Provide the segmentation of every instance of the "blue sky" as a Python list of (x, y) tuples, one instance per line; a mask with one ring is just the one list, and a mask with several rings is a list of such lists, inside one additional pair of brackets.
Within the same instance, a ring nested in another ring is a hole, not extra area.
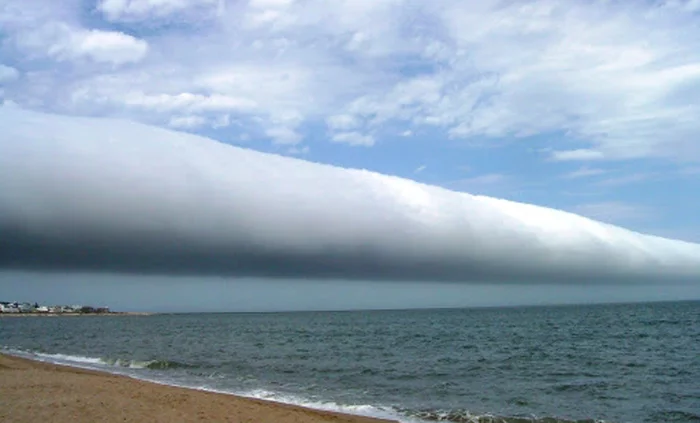
[(595, 2), (535, 1), (522, 2), (458, 1), (423, 2), (403, 0), (321, 2), (282, 0), (223, 1), (219, 0), (7, 1), (0, 7), (0, 80), (3, 98), (29, 108), (70, 114), (121, 117), (207, 135), (219, 140), (259, 150), (300, 156), (312, 161), (370, 169), (456, 189), (565, 209), (636, 230), (700, 242), (700, 161), (698, 105), (700, 82), (700, 34), (697, 1)]
[(302, 0), (5, 0), (0, 3), (0, 100), (29, 110), (67, 115), (124, 119), (205, 136), (233, 145), (349, 168), (367, 169), (451, 189), (565, 210), (636, 231), (700, 243), (700, 25), (700, 1), (534, 1)]

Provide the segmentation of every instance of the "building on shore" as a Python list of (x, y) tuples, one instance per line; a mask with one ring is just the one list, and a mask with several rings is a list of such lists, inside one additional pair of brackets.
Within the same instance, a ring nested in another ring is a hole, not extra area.
[(51, 314), (71, 314), (75, 313), (82, 314), (107, 314), (111, 313), (109, 307), (98, 307), (78, 305), (41, 305), (37, 303), (21, 302), (23, 303), (2, 301), (0, 304), (0, 314), (17, 313)]

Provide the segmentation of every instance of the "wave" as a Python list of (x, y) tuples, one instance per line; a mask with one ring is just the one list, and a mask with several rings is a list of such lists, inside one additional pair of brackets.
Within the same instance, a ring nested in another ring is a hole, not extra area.
[(209, 390), (214, 392), (227, 393), (249, 398), (271, 401), (313, 409), (368, 417), (402, 422), (403, 423), (421, 423), (421, 420), (403, 414), (393, 407), (385, 407), (380, 405), (358, 404), (341, 404), (333, 401), (313, 400), (290, 394), (283, 394), (262, 389), (255, 389), (257, 390), (238, 392)]
[(335, 402), (313, 401), (291, 395), (281, 395), (277, 393), (264, 390), (256, 390), (248, 393), (232, 392), (226, 392), (245, 397), (272, 401), (315, 409), (396, 421), (403, 423), (431, 423), (435, 422), (456, 423), (607, 423), (603, 420), (597, 419), (581, 419), (575, 420), (553, 417), (498, 416), (491, 414), (476, 414), (466, 410), (412, 410), (386, 406), (359, 404), (354, 405), (340, 404)]
[(193, 367), (187, 364), (168, 360), (140, 360), (117, 358), (94, 357), (63, 354), (56, 354), (17, 349), (3, 348), (2, 352), (12, 355), (35, 360), (78, 367), (99, 368), (103, 369), (107, 367), (135, 369), (140, 369), (163, 370), (181, 368), (188, 368)]
[(68, 355), (66, 354), (53, 354), (19, 350), (17, 355), (27, 358), (35, 359), (41, 361), (56, 363), (60, 364), (64, 362), (69, 362), (88, 365), (98, 365), (102, 363), (102, 359), (92, 357)]
[[(263, 389), (257, 389), (244, 391), (215, 389), (208, 386), (195, 383), (177, 383), (159, 378), (154, 373), (142, 374), (129, 373), (128, 376), (160, 384), (226, 394), (281, 403), (319, 410), (397, 421), (401, 423), (431, 423), (435, 422), (458, 423), (606, 423), (602, 420), (593, 419), (569, 420), (552, 417), (520, 417), (498, 416), (490, 414), (474, 414), (467, 410), (412, 410), (388, 406), (364, 404), (343, 404), (332, 401), (314, 400), (291, 394), (284, 394)], [(18, 357), (55, 364), (99, 370), (120, 374), (121, 369), (134, 369), (163, 370), (194, 367), (187, 364), (169, 360), (137, 360), (104, 358), (43, 352), (1, 347), (0, 352)]]
[(178, 362), (166, 360), (151, 360), (145, 361), (117, 359), (101, 359), (104, 364), (119, 367), (124, 367), (136, 369), (142, 369), (161, 370), (181, 368), (189, 368), (193, 366)]
[(405, 414), (424, 422), (439, 422), (462, 423), (606, 423), (602, 420), (594, 419), (587, 419), (571, 420), (554, 417), (544, 417), (504, 416), (500, 416), (488, 414), (473, 414), (467, 410), (452, 410), (446, 411), (424, 410), (415, 411), (403, 410)]

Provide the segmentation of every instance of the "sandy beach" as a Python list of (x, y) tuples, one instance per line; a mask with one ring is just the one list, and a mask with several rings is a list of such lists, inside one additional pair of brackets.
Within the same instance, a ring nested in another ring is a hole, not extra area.
[(283, 404), (228, 395), (167, 386), (137, 380), (122, 376), (33, 361), (0, 354), (0, 421), (27, 422), (33, 421), (56, 422), (190, 422), (195, 421), (220, 422), (281, 423), (319, 423), (324, 422), (345, 423), (379, 423), (388, 421), (315, 410)]

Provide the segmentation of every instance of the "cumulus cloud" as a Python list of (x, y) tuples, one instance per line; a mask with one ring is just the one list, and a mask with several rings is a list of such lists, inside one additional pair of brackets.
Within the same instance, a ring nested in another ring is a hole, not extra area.
[(149, 45), (144, 41), (120, 32), (96, 30), (83, 31), (66, 28), (60, 29), (62, 34), (59, 39), (49, 45), (47, 52), (49, 56), (62, 60), (72, 60), (86, 58), (99, 62), (111, 63), (117, 65), (139, 61), (145, 57)]
[(138, 62), (144, 58), (148, 51), (148, 42), (118, 31), (107, 31), (95, 29), (88, 30), (72, 26), (62, 22), (50, 22), (48, 23), (37, 23), (37, 29), (20, 31), (15, 38), (16, 46), (30, 55), (30, 58), (43, 56), (54, 59), (58, 62), (88, 60), (98, 63), (104, 63), (119, 65)]
[[(101, 0), (96, 3), (94, 28), (84, 22), (84, 2), (39, 0), (29, 9), (23, 0), (6, 0), (0, 13), (3, 56), (23, 62), (20, 71), (44, 72), (45, 90), (38, 91), (28, 84), (8, 90), (8, 98), (19, 103), (79, 114), (119, 115), (147, 122), (169, 122), (172, 117), (191, 113), (194, 103), (179, 101), (180, 96), (195, 96), (204, 103), (197, 112), (210, 126), (228, 112), (261, 135), (271, 128), (327, 125), (330, 135), (356, 133), (366, 137), (340, 135), (339, 139), (363, 140), (405, 130), (435, 129), (452, 138), (466, 141), (562, 133), (553, 158), (560, 160), (622, 159), (660, 157), (675, 160), (700, 160), (698, 143), (700, 103), (700, 33), (691, 2), (571, 2), (556, 0), (518, 2), (449, 0), (437, 3), (388, 0), (367, 1), (275, 0), (236, 1), (214, 0)], [(39, 53), (61, 62), (88, 59), (96, 64), (127, 65), (105, 76), (103, 67), (82, 63), (81, 72), (62, 72), (41, 61), (23, 60)], [(288, 115), (296, 116), (295, 126), (279, 122)], [(159, 99), (167, 99), (173, 106), (163, 108)]]
[(561, 211), (463, 193), (367, 171), (346, 169), (242, 149), (197, 136), (125, 121), (43, 114), (8, 104), (0, 107), (0, 255), (1, 267), (19, 269), (51, 269), (143, 273), (243, 275), (316, 278), (514, 282), (601, 283), (659, 281), (696, 281), (700, 274), (700, 245), (644, 235)]

